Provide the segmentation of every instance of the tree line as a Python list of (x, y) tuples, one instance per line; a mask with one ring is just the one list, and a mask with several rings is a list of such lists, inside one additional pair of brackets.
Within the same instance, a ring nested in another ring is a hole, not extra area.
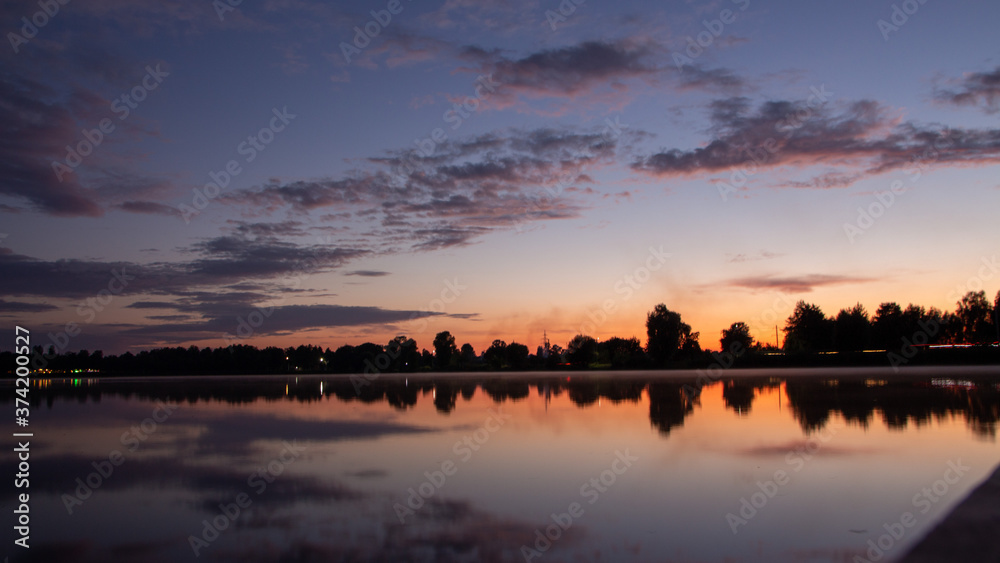
[[(698, 333), (682, 320), (681, 315), (660, 303), (646, 315), (646, 346), (636, 337), (613, 337), (601, 340), (582, 334), (575, 335), (564, 347), (546, 342), (532, 354), (526, 344), (497, 339), (479, 354), (469, 342), (459, 346), (450, 331), (438, 332), (431, 344), (433, 351), (419, 347), (415, 339), (401, 334), (384, 345), (370, 342), (342, 346), (334, 350), (313, 345), (283, 348), (271, 346), (263, 348), (237, 344), (218, 348), (170, 347), (107, 356), (101, 350), (57, 353), (51, 346), (47, 352), (37, 345), (33, 350), (31, 365), (34, 369), (61, 372), (92, 370), (107, 374), (163, 375), (181, 374), (370, 373), (405, 373), (436, 371), (587, 369), (646, 369), (703, 367), (719, 361), (719, 354), (702, 350)], [(860, 303), (829, 317), (815, 304), (799, 301), (785, 323), (782, 349), (755, 341), (746, 322), (735, 322), (721, 332), (720, 347), (733, 364), (736, 358), (754, 358), (758, 366), (762, 356), (780, 353), (801, 358), (829, 352), (855, 353), (873, 350), (892, 353), (938, 344), (984, 346), (1000, 341), (1000, 291), (992, 304), (987, 299), (984, 291), (965, 294), (952, 312), (910, 304), (904, 308), (894, 302), (883, 302), (871, 317)], [(0, 359), (6, 367), (15, 365), (12, 352), (1, 352)]]

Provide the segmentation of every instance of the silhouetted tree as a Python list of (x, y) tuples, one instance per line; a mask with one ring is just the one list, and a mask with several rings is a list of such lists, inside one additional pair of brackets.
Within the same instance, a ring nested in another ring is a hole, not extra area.
[(646, 323), (647, 335), (647, 351), (655, 365), (661, 366), (675, 357), (679, 350), (686, 348), (687, 350), (700, 349), (697, 343), (697, 333), (692, 334), (691, 327), (681, 321), (681, 315), (668, 309), (662, 303), (655, 306), (652, 312), (648, 314)]
[[(738, 356), (753, 346), (754, 340), (750, 333), (750, 328), (745, 322), (734, 322), (729, 328), (722, 331), (722, 336), (720, 340), (721, 352), (732, 352), (737, 349), (736, 355)], [(738, 343), (740, 345), (734, 348), (733, 345)]]
[(637, 337), (628, 338), (612, 337), (599, 343), (598, 348), (613, 368), (637, 368), (642, 366), (645, 362), (644, 352), (641, 343)]
[(529, 349), (524, 345), (516, 342), (512, 342), (506, 347), (507, 357), (507, 364), (511, 369), (520, 370), (528, 369)]
[(597, 343), (595, 339), (589, 336), (583, 335), (577, 335), (567, 344), (567, 360), (575, 367), (586, 367), (591, 363), (595, 361), (597, 356)]
[(866, 350), (869, 346), (871, 327), (867, 312), (859, 302), (853, 308), (840, 310), (834, 323), (834, 331), (835, 349), (842, 352)]
[(459, 364), (463, 369), (467, 369), (473, 366), (477, 361), (477, 357), (474, 349), (472, 345), (468, 343), (462, 345), (460, 352), (460, 360)]
[(789, 352), (813, 352), (829, 350), (832, 346), (833, 322), (827, 319), (819, 307), (800, 300), (797, 304), (792, 314), (786, 321), (784, 349)]
[(999, 290), (994, 300), (993, 309), (993, 317), (995, 332), (995, 342), (1000, 343), (1000, 292)]
[(897, 302), (884, 302), (879, 307), (872, 321), (872, 345), (882, 349), (893, 349), (897, 347), (904, 335), (903, 318), (903, 311)]
[(455, 337), (448, 331), (442, 331), (437, 334), (433, 340), (435, 365), (439, 369), (446, 369), (450, 367), (452, 363), (452, 359), (455, 355), (457, 351)]
[(985, 344), (993, 341), (994, 328), (991, 317), (991, 308), (984, 291), (973, 292), (969, 291), (957, 304), (956, 316), (961, 328), (961, 341), (970, 344)]
[(403, 335), (396, 337), (387, 344), (385, 348), (385, 353), (391, 358), (390, 367), (387, 371), (398, 372), (412, 372), (418, 370), (421, 364), (421, 356), (416, 341)]
[(497, 339), (492, 342), (490, 347), (483, 353), (483, 360), (493, 369), (501, 369), (505, 364), (507, 359), (507, 355), (506, 351), (507, 345), (503, 340)]

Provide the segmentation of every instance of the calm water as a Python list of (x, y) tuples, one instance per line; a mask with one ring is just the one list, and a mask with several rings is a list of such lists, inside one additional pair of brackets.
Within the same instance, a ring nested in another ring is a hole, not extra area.
[[(996, 433), (1000, 407), (1000, 373), (997, 369), (907, 370), (902, 378), (884, 370), (735, 372), (698, 389), (691, 373), (577, 373), (406, 378), (382, 376), (359, 390), (346, 377), (209, 378), (54, 380), (32, 389), (31, 438), (31, 557), (4, 544), (11, 561), (84, 562), (131, 561), (698, 561), (852, 561), (890, 528), (902, 537), (882, 539), (886, 558), (897, 558), (1000, 463)], [(10, 453), (2, 457), (2, 475), (17, 473)], [(2, 509), (11, 522), (13, 494), (4, 494)], [(910, 527), (895, 526), (908, 511)], [(11, 410), (13, 392), (3, 393)]]

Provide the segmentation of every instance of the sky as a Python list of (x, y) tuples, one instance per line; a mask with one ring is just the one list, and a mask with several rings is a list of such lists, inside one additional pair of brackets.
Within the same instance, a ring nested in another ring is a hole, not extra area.
[(736, 321), (748, 322), (756, 339), (770, 344), (799, 299), (819, 305), (828, 316), (860, 302), (871, 314), (886, 300), (951, 310), (967, 290), (1000, 290), (997, 211), (1000, 207), (1000, 49), (995, 30), (1000, 3), (938, 0), (814, 2), (735, 0), (670, 2), (395, 0), (365, 2), (110, 0), (1, 1), (0, 93), (0, 320), (32, 330), (32, 344), (115, 353), (168, 346), (383, 344), (403, 333), (430, 350), (435, 333), (446, 330), (481, 351), (495, 339), (521, 342), (534, 351), (545, 335), (562, 346), (576, 334), (645, 338), (645, 317), (658, 302), (681, 314), (707, 349), (717, 349), (720, 331)]

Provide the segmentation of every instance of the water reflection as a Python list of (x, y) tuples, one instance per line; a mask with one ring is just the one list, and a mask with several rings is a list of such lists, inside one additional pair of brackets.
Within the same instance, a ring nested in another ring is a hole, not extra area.
[[(974, 471), (917, 524), (924, 531), (1000, 459), (995, 437), (1000, 407), (1000, 378), (981, 369), (945, 373), (925, 371), (903, 377), (842, 372), (744, 372), (703, 387), (692, 373), (525, 374), (514, 377), (485, 374), (398, 378), (385, 375), (358, 387), (347, 377), (100, 379), (79, 384), (43, 380), (32, 391), (32, 453), (32, 550), (13, 554), (10, 561), (524, 561), (523, 550), (575, 500), (586, 509), (538, 561), (843, 561), (864, 553), (869, 536), (908, 508), (914, 493), (939, 477), (947, 460), (962, 458)], [(790, 474), (790, 482), (735, 535), (725, 519), (780, 469)], [(592, 506), (581, 500), (580, 488), (606, 473), (617, 451), (638, 459)], [(210, 530), (242, 493), (249, 501), (224, 529)], [(108, 476), (87, 480), (116, 449), (125, 459)], [(177, 408), (153, 428), (140, 426), (163, 403)], [(131, 450), (121, 436), (138, 425), (145, 437)], [(0, 459), (1, 473), (16, 473), (12, 458)], [(491, 411), (508, 418), (500, 425), (487, 426)], [(400, 517), (400, 507), (417, 507)]]
[[(104, 396), (179, 402), (217, 401), (235, 405), (278, 400), (309, 402), (332, 398), (343, 402), (384, 403), (402, 411), (415, 407), (420, 396), (429, 396), (438, 412), (446, 415), (480, 391), (497, 403), (528, 399), (533, 387), (538, 396), (558, 397), (564, 392), (575, 405), (585, 407), (606, 399), (612, 404), (627, 402), (638, 403), (645, 391), (649, 395), (649, 421), (665, 435), (694, 411), (702, 386), (694, 376), (661, 380), (633, 373), (616, 373), (603, 376), (591, 374), (555, 377), (548, 374), (491, 377), (472, 374), (417, 377), (382, 377), (359, 386), (346, 377), (163, 378), (143, 380), (141, 384), (125, 379), (91, 379), (87, 385), (53, 385), (61, 380), (43, 380), (35, 383), (45, 389), (43, 400), (38, 392), (32, 395), (33, 407), (43, 403), (50, 408), (59, 399), (99, 403)], [(725, 406), (740, 416), (750, 415), (755, 399), (763, 390), (783, 387), (795, 417), (807, 433), (823, 428), (834, 414), (865, 428), (880, 414), (890, 428), (906, 428), (908, 424), (923, 425), (934, 419), (957, 415), (964, 417), (972, 432), (994, 437), (1000, 412), (1000, 392), (993, 376), (970, 374), (957, 380), (933, 371), (921, 376), (887, 378), (853, 377), (835, 373), (824, 377), (769, 376), (720, 378)]]

